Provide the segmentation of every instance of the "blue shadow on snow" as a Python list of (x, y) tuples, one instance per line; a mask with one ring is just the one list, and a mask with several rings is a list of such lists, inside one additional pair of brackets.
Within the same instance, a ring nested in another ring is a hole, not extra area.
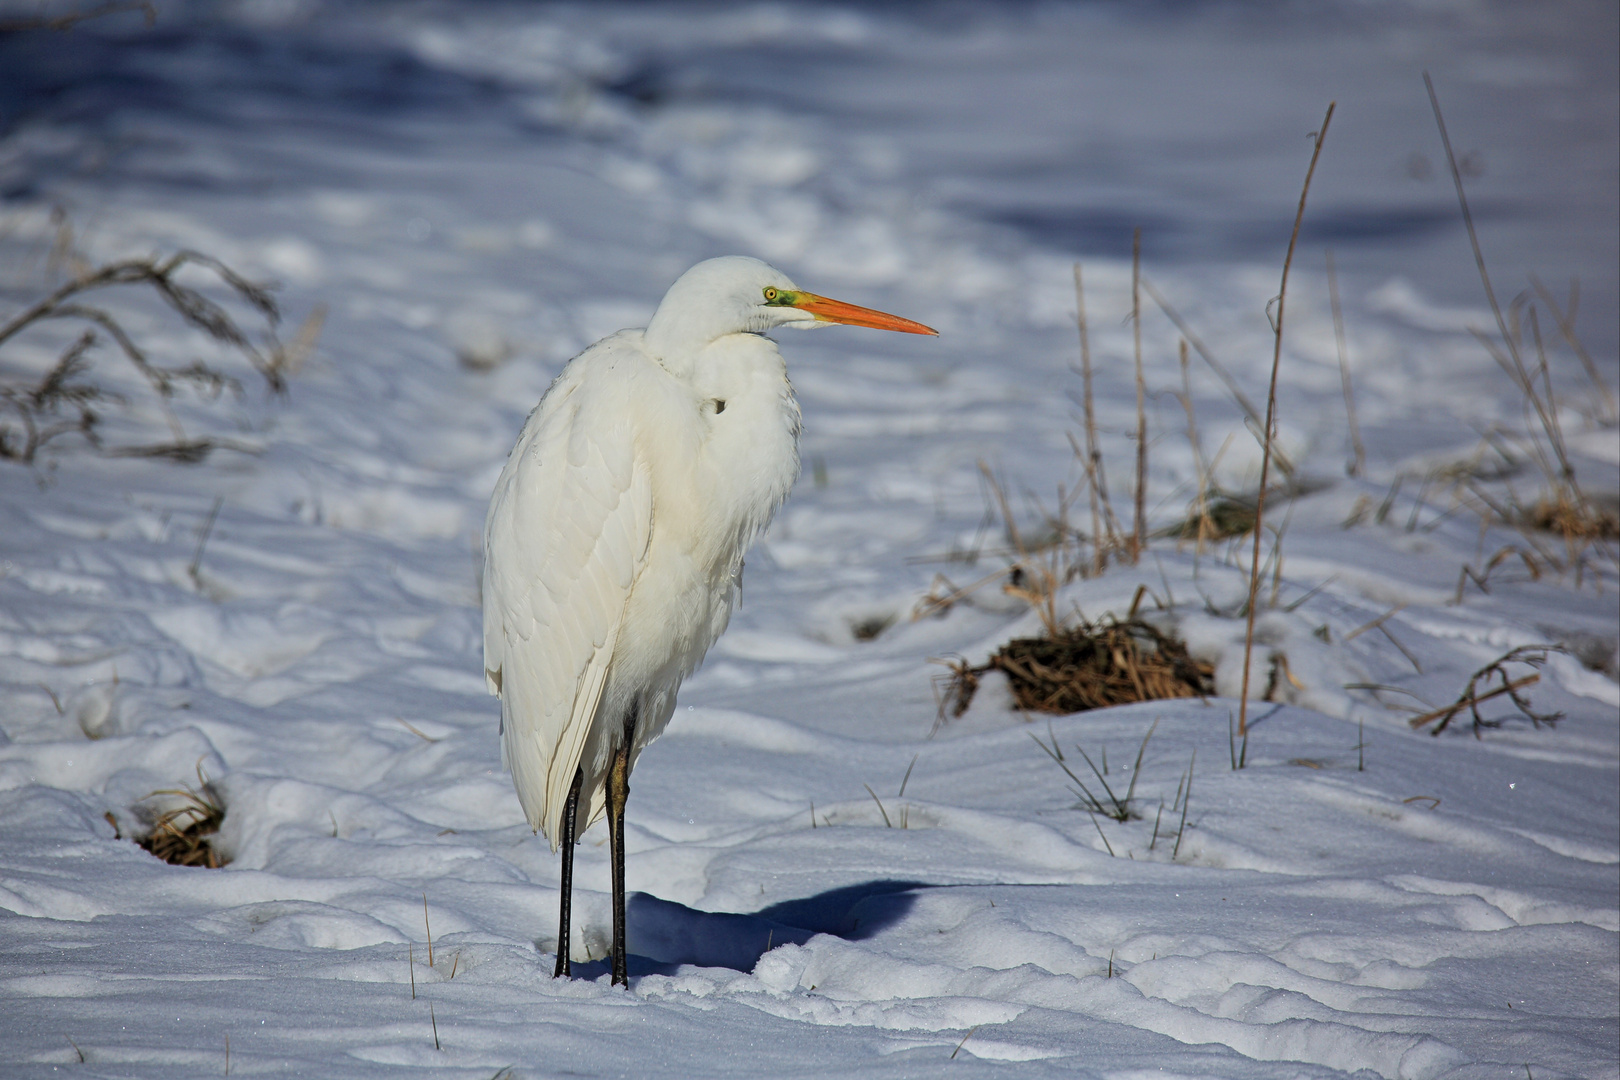
[[(851, 940), (862, 940), (900, 922), (915, 904), (914, 890), (932, 887), (929, 883), (899, 880), (876, 880), (830, 890), (808, 897), (780, 902), (752, 914), (706, 912), (644, 893), (630, 893), (626, 906), (626, 932), (630, 975), (673, 974), (680, 965), (730, 968), (750, 972), (768, 950), (782, 944), (803, 944), (817, 934), (829, 934)], [(573, 964), (575, 978), (593, 979), (609, 971), (605, 960)]]

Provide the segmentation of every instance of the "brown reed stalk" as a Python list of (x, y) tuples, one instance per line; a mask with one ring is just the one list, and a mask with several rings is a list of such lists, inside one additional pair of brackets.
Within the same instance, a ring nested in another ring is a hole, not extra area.
[(1091, 360), (1081, 264), (1074, 263), (1074, 274), (1077, 304), (1077, 320), (1080, 345), (1082, 385), (1082, 406), (1086, 440), (1085, 455), (1085, 468), (1090, 490), (1091, 532), (1094, 551), (1094, 573), (1100, 575), (1106, 567), (1105, 550), (1101, 539), (1102, 521), (1100, 510), (1101, 490), (1104, 484), (1101, 459), (1097, 444), (1095, 423)]
[(1138, 226), (1133, 234), (1132, 291), (1132, 317), (1136, 391), (1137, 441), (1134, 518), (1130, 552), (1132, 564), (1136, 563), (1145, 547), (1145, 511), (1147, 452), (1145, 404), (1145, 385), (1142, 356), (1140, 320), (1140, 247), (1141, 231)]
[(1197, 485), (1194, 507), (1196, 551), (1201, 555), (1212, 531), (1208, 503), (1212, 485), (1209, 467), (1203, 457), (1190, 385), (1188, 344), (1185, 338), (1179, 340), (1179, 360), (1182, 378), (1182, 390), (1179, 396), (1187, 418), (1187, 436), (1193, 453)]
[(1307, 200), (1309, 189), (1336, 103), (1330, 102), (1320, 129), (1315, 134), (1313, 151), (1301, 194), (1281, 277), (1274, 328), (1274, 354), (1270, 377), (1264, 431), (1262, 466), (1256, 504), (1253, 553), (1247, 604), (1243, 672), (1240, 696), (1238, 731), (1240, 737), (1247, 734), (1246, 718), (1254, 634), (1255, 612), (1260, 576), (1260, 559), (1265, 501), (1274, 438), (1276, 391), (1283, 335), (1286, 286)]
[[(1448, 133), (1433, 82), (1428, 72), (1424, 70), (1423, 77), (1445, 151), (1478, 271), (1490, 306), (1497, 323), (1500, 336), (1517, 362), (1517, 348), (1509, 332), (1500, 306), (1494, 292), (1466, 198), (1461, 176), (1449, 139)], [(1519, 371), (1523, 375), (1522, 363), (1518, 363)]]
[[(1148, 279), (1142, 277), (1141, 286), (1155, 302), (1210, 368), (1222, 381), (1234, 401), (1244, 413), (1247, 427), (1258, 441), (1262, 439), (1260, 428), (1262, 419), (1257, 409), (1244, 393), (1232, 374), (1222, 365), (1179, 313)], [(1292, 473), (1294, 464), (1274, 447), (1273, 452), (1282, 471)]]

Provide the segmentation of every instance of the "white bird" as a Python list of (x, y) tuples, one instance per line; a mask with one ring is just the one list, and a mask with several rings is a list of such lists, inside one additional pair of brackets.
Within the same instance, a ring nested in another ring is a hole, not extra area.
[(700, 262), (672, 284), (646, 329), (619, 330), (568, 362), (529, 416), (496, 485), (486, 519), (483, 578), (485, 671), (490, 691), (501, 698), (503, 755), (529, 823), (563, 851), (556, 977), (569, 975), (572, 856), (577, 836), (606, 812), (609, 821), (613, 898), (612, 983), (626, 985), (623, 818), (629, 775), (641, 750), (663, 730), (673, 713), (677, 689), (725, 628), (739, 589), (744, 553), (769, 523), (798, 475), (799, 410), (780, 352), (764, 333), (778, 327), (812, 328), (834, 322), (920, 334), (937, 333), (919, 323), (801, 291), (786, 276), (758, 259), (732, 256)]

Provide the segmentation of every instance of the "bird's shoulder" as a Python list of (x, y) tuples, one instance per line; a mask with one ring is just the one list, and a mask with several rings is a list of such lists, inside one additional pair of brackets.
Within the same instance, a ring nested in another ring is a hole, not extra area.
[(587, 348), (570, 360), (559, 376), (559, 380), (586, 382), (612, 375), (619, 382), (665, 370), (648, 348), (645, 338), (645, 331), (640, 329), (624, 329), (604, 337)]
[(639, 330), (624, 330), (603, 339), (571, 360), (530, 415), (497, 482), (486, 523), (486, 538), (492, 564), (532, 576), (548, 563), (557, 570), (611, 555), (618, 564), (643, 545), (647, 524), (646, 463), (638, 459), (635, 401), (656, 362), (645, 351)]
[(671, 374), (646, 348), (643, 330), (621, 330), (591, 345), (567, 363), (529, 417), (519, 443), (529, 441), (540, 429), (560, 424), (574, 426), (582, 422), (603, 436), (624, 431), (623, 425), (613, 423), (613, 416), (625, 417), (637, 401), (664, 395), (673, 390)]

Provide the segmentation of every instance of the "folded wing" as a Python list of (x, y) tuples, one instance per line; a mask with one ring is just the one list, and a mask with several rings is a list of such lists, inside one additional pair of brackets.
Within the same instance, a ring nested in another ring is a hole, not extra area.
[(486, 675), (492, 691), (501, 696), (503, 752), (529, 823), (558, 847), (564, 803), (602, 697), (629, 594), (646, 556), (651, 525), (651, 482), (645, 463), (637, 461), (631, 411), (597, 384), (564, 375), (529, 420), (498, 481), (485, 526), (484, 645)]

